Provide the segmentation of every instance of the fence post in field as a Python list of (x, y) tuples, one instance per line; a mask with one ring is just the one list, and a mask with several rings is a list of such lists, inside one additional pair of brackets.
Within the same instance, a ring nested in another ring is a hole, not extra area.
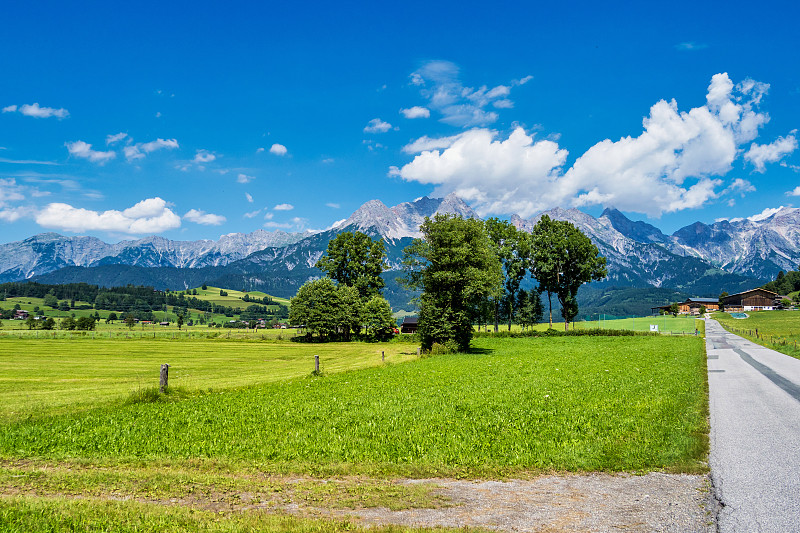
[(315, 373), (318, 374), (319, 374), (320, 370), (319, 358), (319, 354), (314, 356), (315, 360)]
[(385, 354), (383, 350), (382, 353), (382, 362), (385, 362)]
[(421, 348), (419, 347), (417, 347), (417, 356), (421, 355), (420, 354), (420, 352)]
[(165, 393), (168, 386), (168, 372), (169, 364), (162, 364), (160, 371), (160, 393)]

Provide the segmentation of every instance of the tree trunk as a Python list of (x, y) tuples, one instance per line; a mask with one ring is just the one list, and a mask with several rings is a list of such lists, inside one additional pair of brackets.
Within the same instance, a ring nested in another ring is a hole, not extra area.
[(509, 299), (509, 307), (508, 328), (509, 333), (511, 330), (512, 325), (513, 309), (514, 311), (513, 304), (513, 299)]
[(548, 291), (549, 312), (549, 329), (553, 329), (552, 314), (552, 300), (550, 291)]
[(495, 298), (494, 301), (494, 331), (496, 334), (499, 330), (499, 300)]

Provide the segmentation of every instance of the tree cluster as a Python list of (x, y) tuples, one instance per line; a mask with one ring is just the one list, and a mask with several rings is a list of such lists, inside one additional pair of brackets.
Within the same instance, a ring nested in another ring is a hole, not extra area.
[[(605, 260), (588, 238), (569, 222), (552, 220), (545, 214), (528, 235), (507, 222), (491, 218), (485, 222), (451, 215), (437, 215), (432, 219), (427, 219), (420, 228), (423, 236), (405, 249), (406, 286), (422, 291), (420, 298), (419, 332), (423, 349), (430, 350), (434, 344), (441, 344), (453, 350), (467, 351), (473, 332), (473, 323), (492, 313), (497, 332), (499, 317), (505, 315), (510, 322), (515, 318), (526, 326), (540, 320), (542, 308), (539, 292), (547, 292), (550, 305), (550, 323), (552, 328), (552, 295), (556, 296), (561, 306), (566, 329), (578, 312), (577, 291), (581, 284), (606, 277)], [(521, 283), (529, 272), (538, 282), (537, 291), (520, 290)]]
[(383, 241), (373, 241), (365, 233), (341, 233), (330, 242), (326, 252), (317, 263), (316, 267), (327, 273), (327, 277), (305, 283), (291, 300), (289, 318), (291, 324), (304, 327), (309, 337), (315, 335), (322, 340), (350, 340), (353, 335), (364, 334), (367, 338), (376, 340), (385, 339), (392, 335), (395, 325), (389, 303), (379, 294), (385, 283), (380, 275), (383, 270), (386, 257)]
[(788, 272), (780, 271), (777, 275), (775, 280), (769, 282), (762, 287), (765, 289), (774, 292), (780, 295), (787, 295), (793, 292), (800, 291), (800, 271), (790, 271)]

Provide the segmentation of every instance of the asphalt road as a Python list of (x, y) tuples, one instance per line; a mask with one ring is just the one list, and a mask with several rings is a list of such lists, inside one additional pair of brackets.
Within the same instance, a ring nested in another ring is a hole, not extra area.
[(726, 331), (716, 321), (708, 319), (706, 323), (706, 340), (708, 360), (711, 429), (711, 449), (710, 462), (712, 483), (716, 498), (721, 504), (717, 518), (718, 530), (724, 532), (800, 532), (800, 360), (767, 349)]

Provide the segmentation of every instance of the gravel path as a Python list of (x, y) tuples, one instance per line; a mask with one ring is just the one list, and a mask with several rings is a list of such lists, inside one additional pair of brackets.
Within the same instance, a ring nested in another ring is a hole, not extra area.
[(715, 532), (708, 480), (706, 476), (651, 473), (643, 476), (598, 474), (555, 476), (545, 476), (530, 480), (471, 482), (439, 479), (411, 481), (406, 483), (432, 482), (442, 486), (442, 493), (453, 501), (453, 505), (447, 508), (392, 511), (385, 509), (365, 509), (336, 513), (340, 516), (349, 516), (367, 525), (392, 524), (422, 527), (480, 527), (503, 531), (565, 532), (569, 531), (602, 532)]

